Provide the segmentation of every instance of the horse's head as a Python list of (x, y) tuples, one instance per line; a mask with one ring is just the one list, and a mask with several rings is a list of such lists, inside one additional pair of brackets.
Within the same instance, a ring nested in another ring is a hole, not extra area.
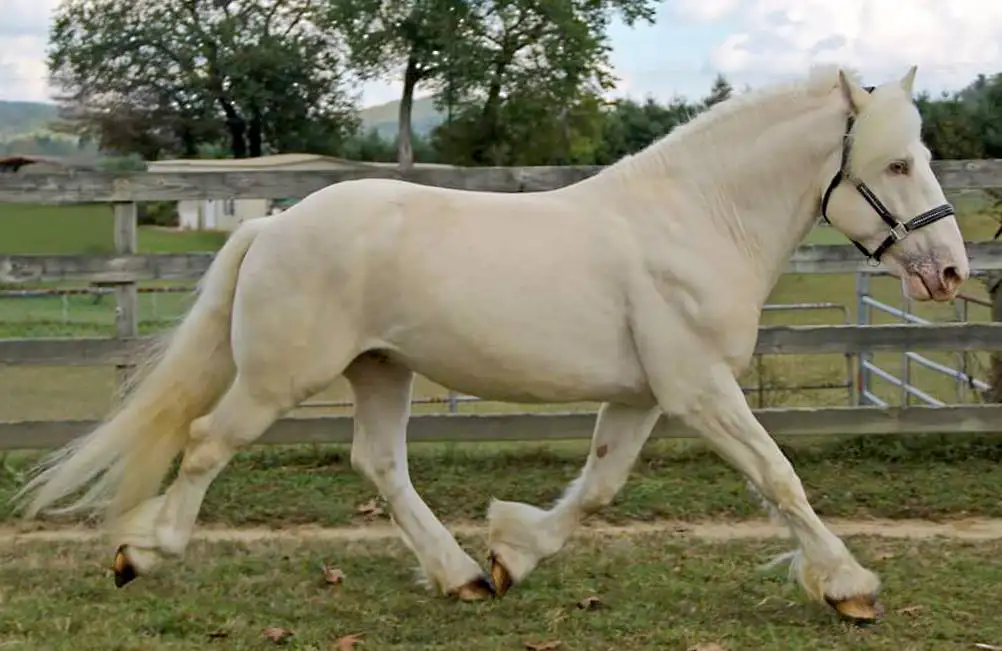
[(966, 249), (952, 208), (930, 166), (930, 153), (921, 140), (921, 118), (911, 96), (916, 69), (914, 65), (900, 81), (873, 88), (864, 88), (843, 72), (839, 71), (839, 86), (849, 111), (844, 145), (834, 156), (822, 182), (822, 214), (831, 224), (854, 242), (874, 263), (883, 262), (894, 276), (901, 278), (904, 292), (911, 299), (945, 301), (953, 298), (969, 273)]

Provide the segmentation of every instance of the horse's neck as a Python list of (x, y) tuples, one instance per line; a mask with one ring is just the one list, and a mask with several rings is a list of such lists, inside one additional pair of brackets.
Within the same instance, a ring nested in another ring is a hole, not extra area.
[[(686, 232), (712, 232), (719, 256), (739, 254), (759, 277), (763, 302), (785, 267), (791, 254), (815, 224), (820, 198), (818, 183), (823, 165), (839, 146), (845, 117), (837, 104), (815, 100), (813, 105), (790, 117), (769, 119), (765, 112), (750, 117), (748, 125), (737, 128), (735, 124), (707, 125), (687, 137), (662, 141), (590, 179), (590, 186), (606, 197), (616, 197), (616, 212), (638, 221), (672, 221), (671, 230), (684, 240)], [(756, 116), (764, 123), (754, 125)]]

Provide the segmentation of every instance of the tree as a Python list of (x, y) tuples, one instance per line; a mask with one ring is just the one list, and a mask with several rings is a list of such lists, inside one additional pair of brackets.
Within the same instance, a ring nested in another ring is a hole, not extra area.
[(457, 70), (476, 64), (463, 55), (467, 52), (463, 35), (469, 28), (475, 3), (452, 0), (330, 0), (325, 17), (326, 25), (344, 34), (353, 67), (365, 78), (382, 77), (389, 73), (400, 73), (403, 82), (398, 117), (397, 160), (402, 170), (412, 167), (414, 159), (412, 112), (415, 93), (419, 85), (443, 85)]
[(316, 0), (174, 0), (65, 0), (58, 8), (50, 31), (49, 66), (54, 80), (64, 93), (61, 102), (68, 127), (122, 151), (131, 147), (148, 155), (183, 152), (188, 155), (225, 137), (233, 157), (259, 156), (267, 149), (299, 148), (313, 141), (318, 133), (348, 134), (358, 126), (335, 41), (315, 26)]
[(727, 79), (719, 72), (713, 82), (708, 96), (704, 98), (702, 103), (705, 108), (709, 108), (716, 104), (729, 99), (733, 93), (733, 88)]
[[(474, 7), (462, 33), (461, 57), (478, 63), (458, 71), (453, 68), (449, 86), (452, 98), (459, 107), (457, 119), (440, 126), (433, 135), (437, 145), (452, 153), (462, 151), (469, 164), (507, 164), (512, 160), (540, 157), (525, 150), (536, 142), (550, 142), (559, 148), (552, 156), (560, 160), (570, 160), (576, 131), (589, 131), (587, 124), (599, 124), (597, 100), (614, 82), (609, 67), (608, 25), (617, 13), (629, 26), (642, 19), (653, 23), (653, 0), (484, 0), (470, 3)], [(508, 121), (514, 113), (533, 117), (531, 136), (512, 128)]]
[(596, 163), (604, 165), (612, 164), (624, 156), (635, 153), (646, 147), (655, 140), (669, 133), (676, 127), (689, 121), (703, 109), (702, 105), (689, 103), (683, 97), (675, 97), (666, 105), (660, 104), (650, 97), (642, 104), (630, 99), (621, 99), (614, 102), (604, 116), (601, 142), (596, 154)]

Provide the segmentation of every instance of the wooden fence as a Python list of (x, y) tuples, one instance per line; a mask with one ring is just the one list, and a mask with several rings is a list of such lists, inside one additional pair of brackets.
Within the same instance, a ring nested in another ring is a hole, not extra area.
[[(0, 255), (0, 282), (83, 280), (113, 287), (117, 298), (115, 338), (0, 339), (0, 365), (50, 365), (113, 364), (126, 374), (135, 345), (145, 343), (138, 335), (137, 282), (158, 279), (196, 279), (205, 271), (213, 255), (196, 253), (136, 255), (137, 202), (191, 199), (225, 199), (301, 197), (332, 183), (364, 177), (398, 178), (424, 184), (473, 190), (527, 192), (554, 189), (587, 178), (601, 167), (542, 167), (534, 168), (450, 168), (416, 169), (406, 173), (390, 168), (305, 172), (138, 173), (118, 174), (75, 173), (55, 175), (0, 174), (0, 202), (59, 204), (77, 202), (112, 203), (115, 217), (115, 254), (102, 256)], [(916, 349), (963, 351), (1002, 351), (1002, 323), (963, 323), (928, 326), (904, 325), (856, 326), (780, 326), (760, 328), (757, 354), (849, 354)], [(871, 408), (763, 409), (756, 412), (765, 426), (778, 436), (952, 432), (993, 432), (1002, 430), (1002, 405), (958, 405), (945, 407)], [(414, 416), (410, 430), (411, 440), (485, 441), (590, 438), (594, 414), (576, 413), (455, 414)], [(25, 421), (0, 423), (0, 449), (47, 448), (60, 445), (95, 425), (86, 421)], [(340, 416), (281, 419), (261, 440), (273, 443), (333, 442), (351, 440), (350, 417)], [(795, 251), (786, 270), (791, 273), (825, 273), (880, 272), (869, 267), (853, 247), (806, 245)], [(946, 190), (1002, 188), (1002, 160), (934, 162), (934, 171)], [(975, 274), (1002, 270), (1002, 243), (969, 243), (972, 270)], [(662, 420), (654, 437), (690, 437), (693, 433)]]

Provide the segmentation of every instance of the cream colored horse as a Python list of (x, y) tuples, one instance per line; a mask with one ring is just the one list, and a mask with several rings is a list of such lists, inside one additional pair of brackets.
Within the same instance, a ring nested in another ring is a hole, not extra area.
[[(850, 73), (822, 67), (796, 83), (774, 86), (726, 101), (638, 153), (579, 183), (550, 192), (514, 194), (464, 192), (386, 180), (347, 181), (316, 192), (283, 214), (246, 223), (229, 238), (203, 279), (198, 300), (134, 392), (110, 420), (46, 460), (20, 494), (30, 517), (90, 485), (67, 510), (101, 508), (116, 552), (116, 583), (120, 586), (186, 550), (206, 491), (237, 450), (253, 442), (283, 413), (344, 374), (353, 388), (356, 409), (352, 464), (377, 486), (427, 578), (440, 592), (467, 600), (503, 593), (563, 547), (582, 519), (613, 500), (659, 416), (667, 412), (697, 430), (721, 456), (743, 473), (789, 526), (798, 544), (790, 567), (808, 594), (852, 618), (875, 619), (879, 582), (813, 512), (795, 470), (752, 414), (736, 379), (754, 353), (761, 307), (796, 246), (824, 212), (836, 228), (887, 264), (913, 299), (949, 300), (968, 274), (964, 242), (920, 141), (920, 118), (910, 96), (915, 72), (868, 93)], [(495, 500), (489, 508), (490, 575), (461, 548), (417, 493), (408, 474), (406, 434), (414, 372), (449, 387), (494, 400), (529, 402), (601, 401), (591, 451), (580, 476), (550, 509)], [(184, 454), (178, 474), (163, 495), (159, 486), (177, 455)]]

